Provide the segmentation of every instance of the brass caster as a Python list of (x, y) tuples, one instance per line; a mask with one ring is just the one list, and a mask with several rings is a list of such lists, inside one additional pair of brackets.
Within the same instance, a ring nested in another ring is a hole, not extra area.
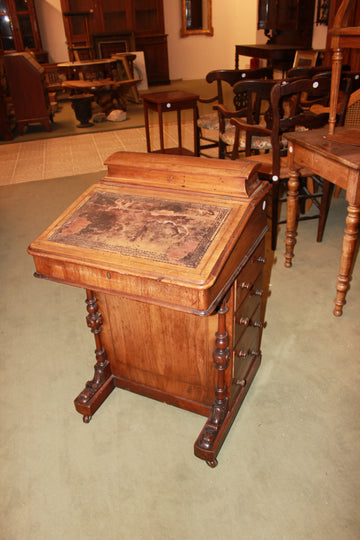
[(89, 423), (92, 417), (91, 415), (84, 415), (83, 418), (83, 422), (85, 423)]
[(218, 461), (215, 457), (214, 459), (210, 461), (206, 461), (207, 465), (212, 468), (214, 468), (218, 465)]

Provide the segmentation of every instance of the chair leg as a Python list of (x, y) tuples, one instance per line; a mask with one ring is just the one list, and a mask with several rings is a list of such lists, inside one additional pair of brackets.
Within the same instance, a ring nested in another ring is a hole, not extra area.
[(317, 238), (317, 242), (322, 242), (323, 234), (327, 218), (334, 186), (335, 185), (322, 178), (323, 182), (323, 193), (321, 198), (320, 209), (320, 216), (318, 225)]
[(279, 217), (279, 181), (275, 181), (277, 182), (272, 182), (271, 203), (272, 207), (271, 210), (271, 249), (275, 252), (277, 245), (277, 233)]
[(200, 157), (200, 152), (201, 134), (201, 130), (197, 125), (197, 133), (196, 131), (197, 139), (197, 151), (196, 156), (199, 157)]

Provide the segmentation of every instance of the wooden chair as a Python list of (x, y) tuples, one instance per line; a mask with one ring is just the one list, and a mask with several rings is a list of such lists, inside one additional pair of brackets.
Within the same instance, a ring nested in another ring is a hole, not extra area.
[[(271, 127), (265, 127), (261, 125), (252, 125), (235, 118), (230, 121), (236, 128), (232, 159), (236, 159), (238, 155), (238, 149), (241, 133), (245, 131), (245, 159), (262, 163), (259, 171), (260, 177), (272, 182), (271, 216), (272, 224), (271, 241), (272, 249), (276, 250), (277, 232), (278, 223), (283, 223), (279, 219), (280, 186), (286, 184), (289, 177), (289, 171), (287, 163), (287, 151), (286, 132), (319, 128), (327, 124), (328, 120), (328, 113), (316, 114), (308, 109), (304, 110), (301, 106), (301, 98), (304, 93), (311, 93), (314, 88), (327, 94), (330, 90), (331, 80), (327, 77), (309, 79), (295, 80), (291, 82), (283, 81), (274, 85), (271, 91), (271, 114), (272, 118)], [(305, 201), (310, 199), (317, 207), (319, 211), (316, 215), (300, 215), (298, 220), (319, 218), (317, 241), (321, 241), (328, 211), (332, 191), (332, 187), (330, 183), (312, 175), (310, 171), (301, 168), (300, 173), (301, 182), (299, 198), (301, 202), (300, 207), (305, 212)], [(251, 141), (253, 137), (269, 137), (271, 142), (271, 152), (258, 155), (252, 155), (252, 145)], [(307, 180), (310, 176), (315, 186), (314, 190), (309, 189)]]
[[(203, 155), (210, 157), (202, 151), (219, 147), (219, 120), (217, 111), (206, 114), (200, 114), (200, 107), (209, 104), (224, 104), (224, 91), (223, 82), (232, 87), (239, 81), (247, 79), (265, 79), (272, 78), (273, 74), (272, 68), (258, 68), (260, 69), (230, 70), (215, 70), (208, 73), (206, 77), (207, 83), (211, 84), (216, 82), (217, 93), (210, 98), (202, 97), (198, 98), (197, 117), (198, 156)], [(243, 104), (238, 102), (234, 104), (236, 108), (240, 108)], [(205, 131), (210, 131), (214, 133), (214, 136), (205, 133)]]
[[(261, 123), (264, 127), (271, 127), (270, 101), (271, 91), (276, 82), (271, 79), (265, 80), (245, 80), (238, 83), (233, 87), (235, 110), (228, 109), (223, 105), (215, 105), (214, 108), (218, 112), (219, 122), (219, 156), (222, 160), (227, 157), (231, 158), (235, 139), (236, 129), (231, 123), (231, 118), (244, 118), (247, 123), (252, 125)], [(260, 137), (253, 137), (250, 142), (251, 150), (252, 153), (257, 153), (261, 150), (271, 150), (271, 141), (270, 137), (261, 135)], [(245, 136), (239, 138), (238, 145), (239, 151), (245, 152), (246, 143)]]

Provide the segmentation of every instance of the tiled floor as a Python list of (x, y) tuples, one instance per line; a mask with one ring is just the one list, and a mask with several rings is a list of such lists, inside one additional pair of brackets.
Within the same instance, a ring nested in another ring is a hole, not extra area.
[[(0, 145), (0, 185), (13, 184), (88, 173), (105, 170), (104, 162), (113, 152), (122, 151), (147, 152), (145, 128), (133, 128), (87, 134)], [(177, 130), (176, 123), (167, 123), (164, 130), (165, 140), (165, 146), (177, 146)], [(192, 123), (183, 123), (183, 144), (186, 148), (193, 149), (193, 132)], [(159, 142), (158, 125), (150, 125), (152, 149), (160, 148)]]

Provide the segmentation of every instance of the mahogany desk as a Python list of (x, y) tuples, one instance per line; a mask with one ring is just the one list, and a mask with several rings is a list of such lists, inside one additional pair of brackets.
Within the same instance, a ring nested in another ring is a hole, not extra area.
[[(147, 144), (147, 152), (151, 152), (150, 132), (149, 125), (148, 111), (151, 110), (158, 112), (159, 131), (160, 137), (160, 153), (166, 153), (184, 155), (197, 155), (197, 100), (200, 95), (178, 90), (150, 93), (142, 95), (144, 110), (145, 125)], [(163, 124), (163, 112), (177, 111), (178, 147), (165, 149), (164, 143)], [(181, 116), (181, 110), (192, 109), (193, 113), (194, 145), (194, 152), (182, 147)]]
[(33, 256), (38, 277), (86, 289), (87, 323), (95, 337), (96, 353), (95, 375), (75, 400), (75, 406), (87, 422), (116, 386), (209, 417), (195, 444), (195, 454), (213, 467), (217, 465), (217, 455), (259, 366), (263, 310), (262, 271), (264, 267), (264, 238), (267, 227), (265, 199), (270, 186), (257, 178), (257, 164), (162, 155), (118, 152), (107, 160), (108, 175), (91, 187), (31, 244), (27, 251)]
[[(334, 315), (341, 316), (346, 294), (349, 287), (350, 274), (353, 263), (360, 216), (360, 130), (351, 130), (344, 128), (337, 128), (334, 136), (328, 135), (328, 127), (301, 133), (292, 133), (286, 134), (289, 144), (288, 152), (289, 160), (290, 178), (288, 184), (287, 207), (287, 220), (285, 266), (291, 268), (297, 232), (297, 200), (299, 181), (296, 170), (298, 166), (305, 167), (313, 172), (345, 190), (348, 203), (346, 226), (343, 239), (339, 273), (337, 279)], [(338, 137), (345, 141), (357, 141), (358, 145), (333, 141), (328, 137)]]
[(235, 45), (235, 69), (238, 69), (239, 63), (239, 56), (247, 56), (267, 59), (269, 65), (275, 68), (281, 69), (286, 71), (288, 69), (293, 65), (295, 54), (297, 50), (301, 50), (300, 46), (283, 45), (273, 44), (257, 44), (253, 45)]

